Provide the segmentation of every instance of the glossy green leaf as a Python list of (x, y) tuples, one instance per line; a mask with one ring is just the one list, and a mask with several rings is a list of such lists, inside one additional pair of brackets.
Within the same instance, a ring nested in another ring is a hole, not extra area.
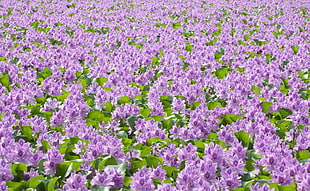
[(158, 168), (156, 167), (160, 164), (161, 166), (163, 163), (163, 159), (159, 157), (155, 156), (145, 156), (143, 157), (146, 161), (147, 165), (147, 167), (149, 167)]
[(272, 102), (262, 102), (262, 108), (263, 106), (262, 111), (265, 113), (267, 113), (269, 110), (272, 104)]
[(248, 146), (251, 140), (250, 134), (246, 132), (242, 131), (238, 131), (240, 132), (235, 133), (236, 138), (240, 141), (241, 141), (243, 146)]
[(32, 129), (28, 126), (23, 126), (22, 125), (21, 130), (22, 135), (26, 136), (29, 140), (33, 140), (32, 131)]
[(207, 103), (207, 106), (209, 110), (213, 110), (217, 107), (222, 108), (223, 107), (221, 103), (219, 102), (211, 102)]
[(32, 177), (27, 181), (29, 189), (30, 188), (35, 188), (41, 183), (41, 179), (44, 179), (44, 176), (42, 175), (38, 175), (40, 176)]
[(104, 157), (100, 163), (99, 164), (98, 169), (101, 170), (102, 170), (104, 166), (111, 165), (118, 165), (118, 164), (117, 160), (112, 156), (110, 155), (105, 157)]
[(153, 109), (141, 109), (139, 112), (140, 114), (146, 118), (149, 116)]
[(7, 73), (2, 74), (4, 75), (0, 75), (0, 83), (9, 90), (10, 90), (10, 81), (9, 74)]
[(143, 160), (136, 158), (133, 158), (129, 159), (129, 160), (134, 167), (137, 168), (142, 168), (142, 167), (147, 165), (147, 163), (145, 159), (141, 159)]
[(280, 114), (282, 118), (283, 119), (284, 119), (293, 113), (291, 110), (284, 108), (280, 109), (279, 110)]
[(56, 183), (59, 178), (60, 177), (55, 177), (53, 178), (48, 182), (47, 187), (47, 191), (54, 191), (55, 189), (55, 185)]
[(292, 183), (291, 185), (278, 185), (279, 191), (296, 191), (297, 190), (297, 186), (296, 183)]
[(292, 51), (293, 49), (294, 54), (297, 54), (299, 49), (298, 46), (291, 46)]
[(297, 155), (296, 156), (297, 160), (300, 160), (298, 161), (302, 160), (306, 160), (310, 158), (309, 150), (304, 150), (302, 151), (297, 151)]
[(107, 80), (108, 79), (104, 77), (100, 77), (96, 79), (96, 82), (101, 86), (103, 86)]
[(16, 171), (20, 171), (27, 172), (27, 166), (23, 163), (14, 163), (11, 165), (11, 169), (14, 175), (15, 174), (18, 172)]

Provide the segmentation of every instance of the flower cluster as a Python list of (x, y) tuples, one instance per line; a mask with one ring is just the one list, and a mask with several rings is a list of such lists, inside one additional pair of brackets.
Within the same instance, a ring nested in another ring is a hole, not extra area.
[(276, 0), (183, 1), (175, 0), (142, 1), (136, 0), (122, 1), (35, 0), (31, 1), (1, 0), (0, 13), (0, 190), (82, 190), (148, 190), (194, 190), (294, 190), (305, 191), (310, 190), (310, 137), (309, 22), (309, 0), (290, 1)]

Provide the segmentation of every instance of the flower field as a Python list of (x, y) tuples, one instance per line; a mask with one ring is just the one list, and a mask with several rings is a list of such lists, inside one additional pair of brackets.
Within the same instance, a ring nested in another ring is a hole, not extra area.
[(0, 0), (0, 191), (57, 191), (61, 190), (94, 191), (229, 191), (310, 191), (310, 183), (310, 0), (276, 0), (156, 0), (141, 1), (137, 0)]

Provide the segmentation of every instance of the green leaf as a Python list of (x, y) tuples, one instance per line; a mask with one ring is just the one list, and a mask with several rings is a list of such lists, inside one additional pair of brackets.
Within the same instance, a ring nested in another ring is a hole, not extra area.
[(20, 182), (6, 181), (6, 184), (10, 191), (18, 191), (23, 190), (24, 187), (25, 189), (26, 183), (25, 181)]
[(38, 103), (42, 104), (46, 102), (46, 98), (44, 97), (35, 97), (35, 98), (37, 102)]
[(261, 91), (260, 87), (254, 86), (252, 86), (251, 91), (252, 91), (258, 95), (262, 94), (261, 93)]
[(133, 140), (131, 139), (126, 138), (122, 138), (122, 142), (125, 148), (126, 148), (132, 145)]
[(129, 187), (130, 183), (132, 180), (132, 178), (127, 176), (123, 179), (124, 185), (125, 187)]
[(100, 163), (99, 164), (98, 169), (101, 170), (102, 170), (104, 166), (111, 165), (118, 165), (118, 164), (117, 160), (112, 156), (110, 155), (105, 157), (104, 157)]
[(176, 179), (177, 176), (179, 172), (179, 170), (171, 166), (167, 166), (165, 165), (164, 164), (163, 169), (166, 170), (166, 176), (170, 178), (170, 177)]
[(240, 141), (241, 141), (243, 146), (248, 146), (251, 140), (250, 135), (249, 133), (242, 131), (238, 131), (240, 132), (235, 133), (236, 138)]
[(163, 165), (163, 159), (159, 157), (155, 156), (146, 156), (142, 157), (146, 160), (147, 166), (148, 167), (149, 167), (158, 168), (156, 167), (160, 164)]
[(162, 139), (160, 139), (160, 138), (156, 136), (156, 137), (151, 138), (146, 141), (147, 145), (150, 146), (153, 144), (151, 143), (156, 143), (160, 141), (162, 141)]
[(218, 134), (216, 133), (211, 133), (208, 135), (208, 139), (212, 140), (213, 139), (218, 139)]
[(245, 45), (244, 41), (240, 40), (238, 40), (238, 43), (243, 46), (245, 46)]
[(12, 63), (16, 65), (17, 65), (20, 60), (19, 58), (15, 57), (12, 59)]
[(147, 118), (149, 116), (153, 109), (142, 109), (138, 112), (144, 117)]
[(181, 27), (181, 22), (175, 22), (177, 23), (172, 23), (172, 28), (176, 30), (179, 30), (177, 29)]
[(4, 23), (2, 24), (6, 27), (9, 27), (11, 25), (8, 23)]
[(37, 115), (41, 113), (40, 110), (41, 109), (40, 105), (35, 105), (37, 106), (32, 106), (31, 109), (31, 115)]
[(190, 44), (188, 44), (185, 48), (186, 51), (192, 52), (194, 49), (192, 45)]
[(262, 108), (263, 106), (262, 111), (265, 113), (267, 113), (269, 110), (272, 104), (272, 102), (262, 102)]
[(72, 162), (61, 162), (63, 163), (59, 163), (56, 168), (56, 172), (55, 176), (59, 177), (57, 176), (59, 176), (63, 178), (67, 177), (69, 174), (70, 176), (70, 174), (72, 170)]
[(296, 191), (297, 190), (297, 186), (296, 183), (293, 182), (291, 185), (278, 185), (279, 191)]
[(137, 158), (133, 158), (129, 159), (129, 160), (134, 167), (137, 168), (142, 168), (142, 167), (147, 165), (147, 163), (145, 159), (142, 160)]
[(168, 130), (170, 130), (174, 124), (174, 120), (172, 119), (168, 119), (166, 120), (162, 120), (162, 125), (163, 129)]
[(59, 177), (55, 177), (53, 178), (48, 182), (47, 187), (47, 191), (54, 191), (55, 189), (55, 185), (56, 181), (60, 178)]
[(102, 112), (98, 111), (90, 111), (88, 114), (87, 118), (90, 119), (94, 120), (95, 121), (100, 121), (98, 122), (103, 121), (103, 119), (105, 116)]
[(279, 110), (280, 114), (282, 118), (283, 119), (284, 119), (293, 113), (292, 111), (286, 108), (282, 108), (280, 109)]
[(273, 183), (266, 183), (269, 185), (270, 189), (274, 189), (274, 191), (279, 191), (278, 184), (277, 182)]
[(11, 169), (13, 173), (13, 174), (17, 174), (17, 171), (27, 172), (27, 166), (23, 163), (13, 163), (10, 168), (11, 168)]
[(219, 102), (211, 102), (207, 103), (207, 106), (209, 110), (213, 110), (217, 107), (222, 108), (223, 107), (221, 103)]
[(255, 163), (255, 161), (251, 159), (247, 159), (246, 162), (245, 171), (251, 172), (251, 171), (255, 170), (255, 167), (251, 164)]
[(242, 118), (242, 117), (241, 115), (229, 114), (225, 114), (221, 120), (221, 123), (219, 124), (225, 125), (229, 124), (230, 125), (233, 123), (231, 122), (236, 122), (238, 120)]
[(71, 93), (64, 90), (62, 90), (62, 95), (59, 95), (55, 96), (57, 100), (63, 102), (70, 94)]
[(135, 127), (135, 123), (138, 119), (139, 118), (135, 116), (133, 117), (129, 117), (127, 120), (127, 121), (132, 129), (133, 128)]
[(31, 178), (27, 181), (29, 189), (30, 188), (35, 188), (41, 183), (41, 179), (44, 179), (44, 176), (42, 175), (38, 175), (40, 176), (33, 177)]
[(37, 79), (40, 78), (46, 79), (48, 77), (52, 76), (52, 70), (50, 69), (51, 68), (45, 67), (42, 72), (37, 72)]
[(163, 116), (157, 116), (155, 115), (150, 117), (152, 118), (157, 122), (161, 121), (163, 118)]
[(297, 54), (299, 49), (298, 46), (291, 46), (291, 48), (294, 52), (294, 54)]
[(22, 125), (21, 130), (22, 135), (25, 135), (29, 140), (33, 140), (32, 131), (32, 129), (28, 126), (23, 126)]
[(198, 147), (198, 151), (200, 152), (204, 152), (205, 147), (205, 143), (196, 141), (195, 140), (194, 145), (196, 145)]
[(238, 189), (229, 190), (232, 191), (244, 191), (248, 188), (236, 188)]
[(255, 161), (259, 160), (263, 157), (262, 156), (255, 153), (257, 152), (253, 149), (248, 150), (246, 152), (246, 156), (249, 157), (247, 158), (252, 160)]
[(105, 106), (104, 110), (108, 112), (112, 112), (113, 110), (113, 106), (111, 102), (107, 102), (104, 104)]
[(229, 73), (233, 70), (229, 68), (221, 68), (212, 73), (213, 74), (219, 79), (224, 79), (228, 73)]
[(300, 160), (298, 161), (302, 160), (306, 160), (310, 158), (309, 150), (304, 150), (302, 151), (297, 151), (297, 155), (296, 156), (297, 160)]
[(211, 46), (215, 45), (216, 41), (217, 43), (218, 37), (216, 37), (211, 41), (206, 43), (206, 46)]
[(285, 132), (289, 131), (288, 128), (289, 127), (291, 126), (292, 122), (291, 121), (281, 120), (276, 122), (276, 126), (280, 128), (280, 130)]
[(216, 52), (214, 55), (215, 60), (216, 59), (220, 59), (223, 55), (223, 54)]
[(123, 96), (118, 99), (118, 103), (121, 104), (131, 103), (132, 101), (132, 99), (127, 96)]
[(157, 64), (158, 63), (160, 59), (156, 57), (151, 57), (152, 63), (153, 64)]
[(104, 77), (100, 77), (96, 79), (96, 82), (101, 86), (105, 85), (104, 84), (107, 80), (108, 79)]
[(10, 90), (10, 81), (9, 74), (8, 73), (4, 73), (4, 74), (0, 76), (0, 82), (3, 86), (7, 88), (7, 90)]
[(44, 149), (44, 151), (46, 151), (51, 148), (51, 147), (47, 141), (43, 140), (44, 141), (41, 141), (42, 146)]
[(3, 62), (7, 62), (7, 61), (6, 57), (0, 57), (0, 62), (3, 61)]
[(192, 110), (195, 110), (198, 106), (202, 104), (202, 102), (195, 102), (193, 103), (192, 104)]

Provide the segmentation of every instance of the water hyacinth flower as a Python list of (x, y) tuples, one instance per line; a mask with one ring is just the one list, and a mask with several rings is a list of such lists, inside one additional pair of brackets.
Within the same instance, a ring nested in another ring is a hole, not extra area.
[(134, 174), (133, 179), (130, 185), (131, 189), (135, 190), (140, 191), (154, 190), (155, 188), (155, 187), (151, 178), (151, 171), (144, 166), (139, 171)]
[(13, 180), (14, 177), (13, 176), (11, 172), (10, 166), (11, 165), (7, 164), (7, 161), (2, 159), (1, 161), (0, 159), (0, 176), (1, 180), (0, 182), (3, 182)]
[[(290, 1), (275, 0), (267, 1), (180, 1), (116, 1), (95, 2), (87, 1), (9, 1), (3, 0), (0, 12), (0, 138), (0, 190), (11, 190), (20, 184), (25, 191), (35, 181), (47, 181), (52, 189), (85, 190), (107, 187), (111, 189), (151, 190), (222, 190), (243, 189), (248, 186), (253, 190), (309, 190), (309, 69), (309, 38), (308, 0)], [(57, 166), (63, 162), (71, 165), (53, 187)], [(125, 174), (115, 170), (126, 162)], [(246, 184), (259, 179), (265, 184)], [(104, 154), (109, 160), (100, 161)]]
[(112, 176), (111, 178), (107, 172), (105, 172), (101, 173), (97, 172), (95, 177), (92, 179), (91, 184), (94, 185), (102, 186), (106, 187), (110, 187), (114, 185), (114, 183), (112, 181)]
[(75, 190), (84, 191), (88, 191), (88, 189), (86, 187), (86, 183), (87, 181), (85, 176), (83, 176), (80, 172), (75, 174), (74, 173), (72, 174), (71, 175), (67, 180), (66, 184), (63, 186), (63, 190)]
[(49, 149), (47, 153), (47, 161), (44, 161), (44, 165), (46, 174), (48, 174), (52, 176), (56, 173), (56, 168), (58, 163), (64, 162), (63, 155), (61, 155), (58, 149), (59, 148), (54, 147), (50, 149)]
[(3, 191), (8, 191), (9, 190), (7, 184), (6, 186), (6, 182), (5, 181), (1, 181), (0, 184), (0, 190)]

